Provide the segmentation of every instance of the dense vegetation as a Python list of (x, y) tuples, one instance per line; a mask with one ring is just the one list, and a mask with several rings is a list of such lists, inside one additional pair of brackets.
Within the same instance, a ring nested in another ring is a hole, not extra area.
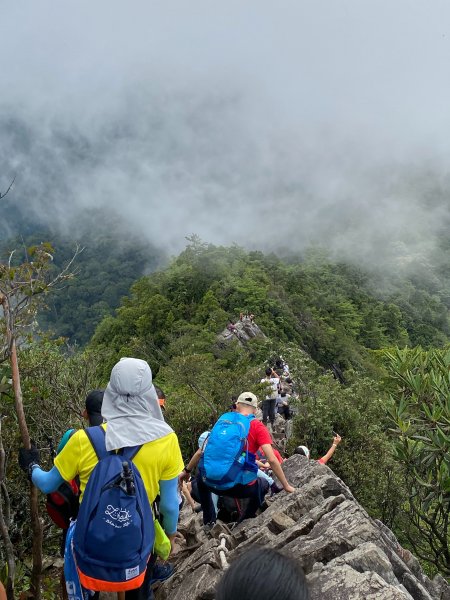
[(413, 285), (407, 278), (396, 292), (397, 301), (382, 299), (373, 292), (376, 283), (369, 274), (353, 266), (331, 263), (320, 252), (312, 252), (303, 260), (285, 262), (273, 255), (267, 256), (259, 252), (247, 252), (238, 247), (222, 248), (204, 244), (194, 236), (186, 249), (165, 270), (137, 281), (115, 315), (105, 319), (98, 328), (92, 342), (93, 347), (106, 349), (112, 359), (105, 367), (105, 373), (118, 357), (127, 352), (145, 356), (156, 369), (169, 358), (178, 355), (184, 347), (210, 350), (211, 341), (230, 319), (236, 318), (242, 310), (253, 312), (266, 335), (280, 344), (295, 342), (323, 367), (336, 367), (342, 371), (353, 368), (371, 371), (375, 366), (368, 350), (397, 345), (441, 346), (447, 342), (450, 331), (448, 308), (443, 299)]
[[(285, 259), (236, 247), (223, 248), (203, 243), (194, 235), (185, 250), (164, 269), (136, 280), (116, 311), (104, 317), (84, 352), (76, 351), (61, 340), (41, 339), (23, 350), (21, 360), (24, 377), (24, 396), (33, 434), (41, 448), (49, 447), (49, 437), (55, 442), (68, 425), (79, 426), (84, 394), (88, 388), (106, 384), (112, 365), (124, 355), (146, 359), (167, 396), (167, 418), (178, 433), (185, 458), (194, 450), (197, 435), (211, 424), (220, 411), (227, 408), (231, 397), (246, 388), (261, 394), (259, 382), (264, 366), (280, 353), (288, 362), (300, 395), (291, 444), (306, 443), (316, 457), (326, 452), (334, 429), (344, 437), (331, 465), (369, 512), (392, 527), (402, 543), (411, 546), (415, 516), (448, 504), (446, 459), (439, 460), (432, 480), (426, 479), (419, 463), (428, 455), (416, 447), (415, 468), (426, 485), (431, 485), (436, 495), (422, 494), (415, 505), (409, 496), (412, 467), (405, 459), (404, 437), (423, 436), (429, 414), (416, 412), (416, 430), (401, 430), (400, 421), (407, 422), (406, 411), (414, 412), (414, 404), (442, 402), (442, 393), (436, 401), (426, 386), (407, 392), (405, 386), (396, 387), (396, 370), (413, 372), (418, 357), (405, 350), (406, 367), (392, 361), (399, 349), (419, 345), (438, 353), (449, 341), (448, 302), (449, 294), (444, 272), (440, 273), (440, 289), (431, 289), (426, 277), (400, 277), (388, 296), (383, 274), (371, 274), (353, 266), (330, 262), (321, 252), (314, 251), (303, 257)], [(7, 448), (10, 492), (18, 507), (12, 534), (19, 556), (27, 555), (27, 523), (24, 517), (23, 482), (15, 463), (15, 447)], [(252, 312), (265, 337), (257, 337), (244, 344), (218, 344), (218, 334), (242, 312)], [(75, 287), (65, 298), (66, 306), (55, 311), (62, 327), (75, 320), (82, 295), (74, 302)], [(7, 388), (8, 367), (0, 365), (2, 411), (10, 416), (14, 415)], [(4, 437), (16, 439), (14, 419), (5, 420)], [(89, 305), (100, 290), (94, 286), (95, 274), (89, 279)], [(92, 252), (89, 259), (92, 269), (104, 269), (103, 265)], [(444, 457), (449, 448), (448, 438), (438, 438)], [(431, 539), (425, 538), (419, 553), (425, 558)], [(432, 567), (446, 572), (445, 562), (432, 561)], [(89, 328), (101, 314), (101, 309), (86, 323)], [(107, 274), (112, 282), (118, 277), (113, 273)], [(396, 414), (395, 407), (401, 406), (404, 413)], [(445, 437), (449, 430), (440, 425)], [(433, 362), (427, 371), (436, 370)]]

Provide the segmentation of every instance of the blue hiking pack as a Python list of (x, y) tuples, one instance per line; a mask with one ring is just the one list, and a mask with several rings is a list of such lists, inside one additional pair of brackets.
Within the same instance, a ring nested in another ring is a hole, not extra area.
[(251, 421), (255, 415), (245, 415), (235, 412), (230, 412), (222, 415), (216, 423), (210, 433), (199, 463), (199, 470), (204, 483), (209, 487), (220, 491), (232, 488), (239, 483), (245, 485), (257, 479), (258, 468), (255, 461), (255, 455), (248, 451), (248, 435)]
[(144, 579), (148, 561), (153, 548), (155, 536), (153, 516), (148, 497), (139, 471), (132, 460), (142, 446), (125, 448), (119, 453), (106, 451), (105, 442), (105, 429), (100, 426), (87, 428), (86, 433), (98, 457), (98, 461), (89, 478), (80, 507), (73, 540), (74, 553), (81, 583), (84, 588), (95, 591), (124, 591), (140, 587)]

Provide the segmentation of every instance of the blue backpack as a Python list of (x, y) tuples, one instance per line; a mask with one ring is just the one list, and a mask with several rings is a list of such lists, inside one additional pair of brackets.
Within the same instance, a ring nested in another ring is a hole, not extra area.
[(235, 412), (229, 412), (221, 416), (214, 426), (209, 436), (199, 463), (199, 470), (202, 478), (207, 486), (219, 491), (229, 489), (238, 484), (245, 485), (256, 480), (258, 467), (255, 462), (255, 455), (249, 452), (247, 439), (250, 427), (250, 423), (254, 415), (245, 416)]
[(87, 428), (86, 433), (97, 455), (98, 461), (89, 478), (80, 507), (73, 540), (74, 552), (81, 585), (88, 590), (99, 591), (123, 591), (139, 588), (143, 582), (149, 558), (153, 548), (155, 536), (153, 516), (146, 490), (139, 472), (132, 460), (142, 446), (125, 448), (119, 453), (106, 451), (105, 442), (105, 431), (102, 426)]

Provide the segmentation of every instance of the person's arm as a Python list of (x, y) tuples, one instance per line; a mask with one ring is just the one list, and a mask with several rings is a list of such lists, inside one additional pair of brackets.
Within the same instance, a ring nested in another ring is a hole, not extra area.
[(55, 466), (51, 470), (47, 472), (43, 470), (37, 465), (33, 465), (32, 470), (31, 479), (34, 485), (43, 493), (48, 494), (57, 490), (61, 484), (65, 481)]
[(182, 487), (182, 493), (185, 497), (191, 508), (194, 513), (195, 511), (195, 503), (190, 493), (190, 491), (187, 484), (183, 480)]
[(160, 503), (159, 508), (160, 512), (163, 517), (163, 526), (164, 530), (171, 541), (175, 537), (176, 533), (179, 513), (179, 506), (177, 490), (178, 490), (178, 477), (174, 477), (173, 479), (167, 480), (162, 480), (159, 482), (160, 492)]
[(198, 464), (200, 460), (202, 453), (202, 448), (199, 448), (194, 454), (191, 458), (186, 467), (184, 468), (179, 477), (180, 482), (188, 480), (192, 471)]
[(333, 455), (338, 445), (341, 441), (341, 436), (337, 435), (333, 438), (333, 442), (327, 453), (318, 461), (322, 464), (326, 464)]
[(265, 444), (261, 446), (261, 447), (268, 461), (273, 472), (278, 479), (282, 485), (284, 490), (288, 492), (293, 492), (296, 490), (288, 482), (279, 462), (270, 444)]

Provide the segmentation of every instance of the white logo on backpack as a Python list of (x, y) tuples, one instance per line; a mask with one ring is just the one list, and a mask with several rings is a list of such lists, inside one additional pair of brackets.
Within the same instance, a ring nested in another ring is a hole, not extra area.
[(135, 567), (126, 569), (125, 574), (126, 580), (128, 580), (138, 576), (139, 574), (139, 566), (137, 566)]
[(129, 526), (131, 523), (131, 515), (129, 511), (125, 509), (116, 508), (111, 505), (108, 505), (105, 511), (105, 513), (107, 516), (112, 518), (115, 522), (110, 521), (109, 519), (104, 519), (108, 524), (112, 525), (117, 528), (123, 528)]

